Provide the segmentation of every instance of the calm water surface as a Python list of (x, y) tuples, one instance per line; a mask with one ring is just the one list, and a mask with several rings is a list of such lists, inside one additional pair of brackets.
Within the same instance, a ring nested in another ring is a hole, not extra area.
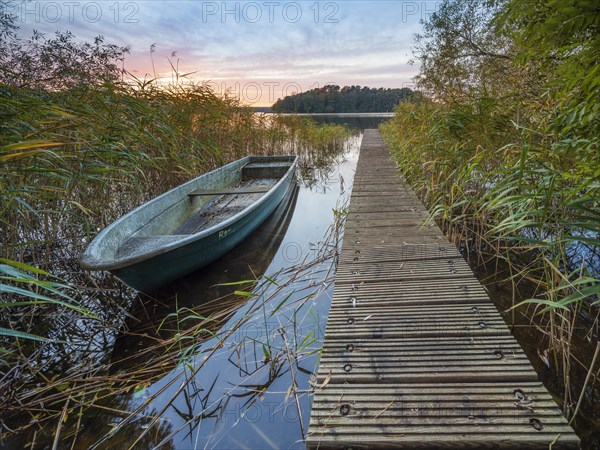
[[(123, 333), (117, 338), (112, 355), (112, 372), (117, 376), (139, 367), (148, 368), (149, 377), (140, 376), (140, 383), (87, 420), (77, 442), (96, 448), (151, 448), (158, 445), (174, 449), (207, 448), (303, 448), (310, 415), (310, 391), (317, 365), (333, 288), (333, 274), (336, 250), (341, 244), (341, 234), (335, 231), (336, 217), (342, 216), (350, 195), (363, 127), (373, 127), (386, 118), (318, 118), (347, 125), (356, 131), (341, 154), (335, 156), (323, 167), (303, 167), (299, 172), (299, 187), (248, 241), (214, 264), (151, 296), (141, 296), (132, 309)], [(115, 410), (126, 412), (136, 411), (137, 415), (114, 414)], [(156, 376), (156, 366), (164, 368), (162, 376)], [(259, 280), (236, 284), (229, 283), (243, 280)], [(101, 438), (112, 429), (110, 437)]]

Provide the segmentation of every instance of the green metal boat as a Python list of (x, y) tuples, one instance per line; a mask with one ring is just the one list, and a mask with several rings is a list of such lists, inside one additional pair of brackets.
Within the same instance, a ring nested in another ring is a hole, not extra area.
[(82, 256), (81, 265), (85, 270), (108, 270), (133, 288), (142, 291), (151, 291), (165, 284), (202, 267), (217, 259), (241, 243), (271, 214), (295, 183), (296, 156), (249, 156), (198, 177), (142, 205), (114, 222), (98, 234), (89, 245)]

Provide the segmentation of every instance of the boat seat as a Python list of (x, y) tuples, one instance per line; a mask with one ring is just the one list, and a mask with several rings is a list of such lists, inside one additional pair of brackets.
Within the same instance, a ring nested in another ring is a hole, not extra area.
[(251, 168), (249, 169), (256, 168), (276, 167), (285, 168), (289, 168), (291, 164), (288, 160), (283, 162), (265, 162), (267, 163), (259, 162), (255, 162), (246, 164), (243, 168), (244, 169)]
[(242, 168), (242, 179), (273, 178), (281, 178), (287, 171), (290, 167), (290, 162), (274, 162), (266, 163), (256, 162), (254, 163), (249, 163)]
[(270, 190), (272, 186), (251, 186), (249, 187), (233, 188), (211, 189), (204, 189), (200, 188), (188, 193), (188, 196), (200, 196), (223, 195), (252, 194), (265, 193)]

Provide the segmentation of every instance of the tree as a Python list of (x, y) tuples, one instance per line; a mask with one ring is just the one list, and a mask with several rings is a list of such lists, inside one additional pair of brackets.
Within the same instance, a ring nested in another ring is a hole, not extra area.
[(505, 83), (502, 78), (508, 76), (513, 68), (511, 62), (512, 58), (510, 41), (497, 31), (491, 24), (497, 7), (493, 0), (465, 0), (461, 1), (445, 0), (437, 12), (433, 13), (428, 20), (423, 22), (423, 33), (416, 35), (414, 53), (421, 65), (420, 72), (416, 79), (420, 88), (439, 100), (451, 102), (462, 102), (474, 90), (490, 95), (503, 94)]
[(56, 32), (53, 38), (48, 38), (44, 35), (35, 31), (29, 40), (21, 39), (17, 34), (16, 17), (8, 12), (9, 1), (0, 0), (0, 83), (17, 87), (59, 90), (119, 80), (122, 73), (121, 66), (128, 48), (110, 44), (105, 44), (102, 36), (96, 37), (93, 43), (78, 43), (70, 32)]
[(549, 0), (534, 0), (518, 1), (512, 0), (503, 5), (497, 16), (496, 25), (516, 44), (516, 57), (520, 65), (530, 65), (534, 63), (544, 75), (543, 95), (555, 102), (554, 132), (569, 138), (584, 135), (587, 142), (592, 138), (595, 142), (595, 154), (598, 155), (598, 139), (600, 135), (600, 64), (600, 11), (595, 1), (579, 0), (568, 2), (560, 2)]
[(410, 98), (415, 94), (408, 88), (397, 89), (383, 88), (373, 88), (357, 86), (345, 86), (341, 88), (336, 85), (327, 85), (321, 88), (316, 88), (306, 92), (292, 95), (278, 100), (272, 107), (275, 112), (320, 113), (374, 112), (391, 112), (400, 102)]

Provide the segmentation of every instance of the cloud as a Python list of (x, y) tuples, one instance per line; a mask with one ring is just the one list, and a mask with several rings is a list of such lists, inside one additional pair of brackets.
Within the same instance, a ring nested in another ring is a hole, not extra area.
[(228, 2), (175, 0), (165, 1), (138, 0), (133, 2), (47, 2), (31, 2), (18, 11), (24, 34), (35, 28), (46, 33), (70, 29), (78, 38), (89, 40), (102, 33), (108, 42), (131, 47), (131, 53), (126, 60), (126, 67), (139, 76), (152, 71), (149, 47), (156, 42), (156, 50), (152, 56), (156, 70), (162, 77), (172, 71), (168, 60), (175, 51), (174, 63), (178, 63), (181, 72), (196, 72), (195, 77), (200, 80), (269, 80), (317, 83), (339, 80), (356, 80), (357, 84), (398, 88), (415, 75), (416, 68), (408, 65), (413, 34), (419, 30), (419, 22), (436, 8), (436, 2), (388, 1), (246, 1)]

